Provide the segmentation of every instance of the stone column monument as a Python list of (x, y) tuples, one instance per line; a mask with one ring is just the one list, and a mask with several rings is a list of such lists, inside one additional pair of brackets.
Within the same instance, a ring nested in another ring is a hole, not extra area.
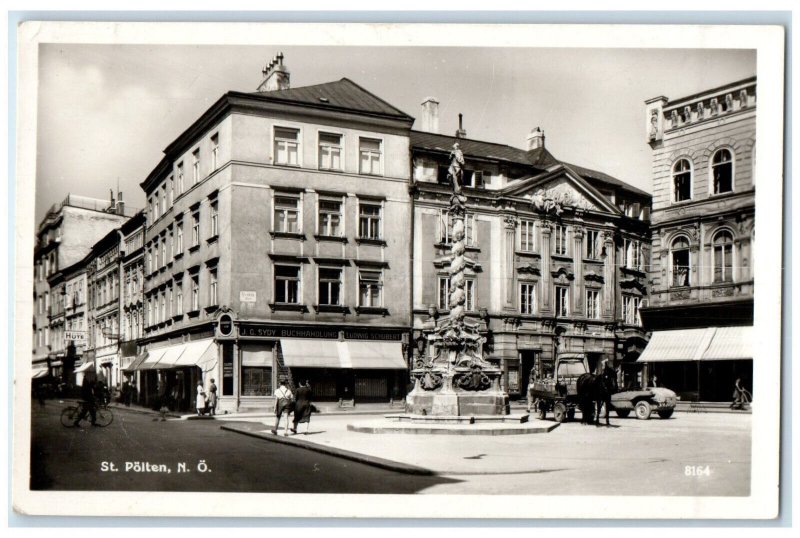
[(451, 162), (448, 173), (453, 186), (453, 193), (450, 200), (448, 223), (451, 227), (452, 244), (449, 269), (450, 282), (449, 297), (449, 315), (436, 323), (433, 328), (422, 333), (426, 343), (424, 350), (416, 359), (411, 374), (414, 381), (414, 387), (407, 397), (407, 411), (413, 415), (448, 417), (485, 415), (507, 415), (508, 397), (500, 388), (501, 371), (498, 365), (484, 357), (483, 346), (485, 339), (479, 332), (479, 323), (467, 320), (465, 314), (466, 293), (464, 272), (467, 265), (465, 230), (465, 213), (467, 198), (462, 193), (464, 156), (456, 142), (450, 154)]

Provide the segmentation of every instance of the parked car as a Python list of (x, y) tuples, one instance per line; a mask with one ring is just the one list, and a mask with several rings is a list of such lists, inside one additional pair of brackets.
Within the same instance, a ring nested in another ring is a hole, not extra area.
[(612, 406), (618, 416), (625, 419), (634, 410), (637, 419), (648, 420), (654, 411), (663, 419), (671, 418), (678, 399), (676, 393), (669, 389), (662, 387), (649, 387), (644, 389), (623, 391), (612, 395), (611, 400)]

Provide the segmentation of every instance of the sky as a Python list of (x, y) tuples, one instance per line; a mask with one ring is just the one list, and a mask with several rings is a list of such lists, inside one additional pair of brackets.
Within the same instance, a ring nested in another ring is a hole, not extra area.
[(261, 69), (277, 52), (283, 52), (293, 88), (348, 78), (417, 119), (414, 128), (420, 128), (421, 102), (430, 95), (440, 100), (440, 133), (453, 135), (461, 112), (468, 138), (526, 148), (526, 136), (535, 126), (544, 129), (547, 149), (560, 160), (602, 171), (651, 193), (651, 151), (645, 140), (644, 100), (661, 95), (674, 99), (756, 75), (756, 54), (753, 50), (675, 49), (559, 49), (533, 48), (220, 46), (44, 44), (40, 46), (37, 134), (36, 222), (40, 221), (49, 207), (69, 193), (105, 199), (118, 185), (128, 206), (145, 207), (145, 196), (139, 185), (163, 156), (163, 150), (226, 91), (255, 91), (262, 78)]

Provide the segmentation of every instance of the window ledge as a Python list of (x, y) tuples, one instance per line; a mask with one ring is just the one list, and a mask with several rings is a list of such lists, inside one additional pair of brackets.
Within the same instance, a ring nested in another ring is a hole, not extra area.
[[(444, 250), (448, 250), (452, 249), (452, 243), (446, 243), (441, 241), (434, 244), (435, 248)], [(474, 244), (470, 245), (465, 245), (465, 251), (474, 252), (480, 252), (480, 247)]]
[(389, 310), (387, 308), (379, 307), (373, 307), (359, 306), (355, 308), (355, 310), (357, 315), (363, 315), (361, 314), (372, 315), (379, 315), (386, 316), (389, 314)]
[(347, 314), (350, 312), (349, 307), (340, 305), (334, 305), (323, 304), (319, 305), (312, 305), (315, 312), (320, 313), (336, 313)]
[(297, 168), (297, 169), (301, 168), (301, 164), (285, 163), (277, 162), (273, 162), (273, 165), (276, 166), (290, 168)]
[(387, 246), (386, 240), (375, 238), (370, 238), (360, 237), (355, 239), (358, 245), (364, 244), (366, 245)]
[(336, 236), (320, 235), (316, 234), (312, 237), (314, 237), (316, 241), (320, 242), (324, 241), (335, 242), (347, 243), (348, 239), (343, 236)]
[(217, 241), (219, 237), (218, 234), (216, 234), (208, 238), (207, 239), (207, 243), (209, 244), (213, 243)]
[(219, 307), (219, 305), (217, 304), (213, 304), (203, 308), (206, 313), (210, 313), (218, 309)]
[(181, 313), (177, 314), (174, 314), (172, 317), (173, 320), (178, 321), (183, 318), (183, 314)]
[(186, 312), (186, 315), (191, 318), (196, 317), (198, 317), (200, 313), (200, 311), (198, 308), (197, 310), (193, 310), (189, 311)]
[(199, 250), (200, 246), (199, 244), (195, 245), (194, 245), (190, 247), (189, 247), (188, 251), (190, 252), (194, 252), (198, 250)]
[(515, 254), (520, 256), (527, 257), (541, 258), (541, 254), (533, 251), (529, 251), (517, 250), (516, 249)]
[(174, 260), (176, 260), (176, 261), (183, 257), (183, 253), (182, 251), (177, 253), (174, 256)]
[(551, 259), (553, 259), (563, 261), (573, 261), (573, 257), (569, 255), (563, 254), (551, 254)]
[(270, 310), (273, 312), (278, 311), (285, 311), (304, 312), (302, 313), (308, 312), (308, 308), (305, 304), (291, 303), (269, 303)]
[(638, 269), (621, 266), (620, 271), (625, 274), (628, 274), (643, 277), (647, 274), (643, 271)]
[(302, 233), (291, 232), (287, 232), (271, 231), (270, 236), (274, 239), (278, 238), (285, 239), (305, 240), (306, 238), (304, 234)]

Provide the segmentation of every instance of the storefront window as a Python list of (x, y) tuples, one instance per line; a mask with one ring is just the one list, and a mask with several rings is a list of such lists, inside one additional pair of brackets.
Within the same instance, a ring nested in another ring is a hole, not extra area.
[(242, 347), (242, 367), (241, 396), (269, 396), (273, 394), (272, 379), (272, 346), (267, 344), (251, 344)]

